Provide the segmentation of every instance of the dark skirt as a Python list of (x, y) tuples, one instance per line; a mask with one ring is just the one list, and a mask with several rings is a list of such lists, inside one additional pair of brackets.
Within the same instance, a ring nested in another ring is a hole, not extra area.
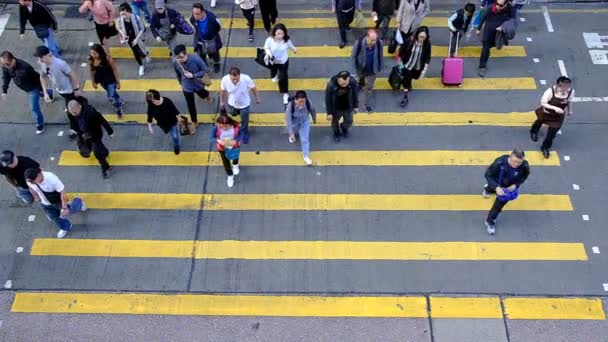
[(421, 76), (422, 70), (409, 70), (405, 68), (403, 68), (401, 72), (402, 72), (403, 79), (402, 82), (402, 86), (403, 88), (409, 90), (407, 91), (412, 90), (412, 81), (413, 79), (417, 79)]
[(95, 23), (95, 27), (100, 43), (104, 43), (103, 42), (104, 39), (108, 39), (117, 35), (118, 33), (117, 29), (116, 29), (115, 25), (105, 24), (101, 24)]
[(552, 128), (561, 128), (565, 118), (565, 114), (559, 114), (551, 112), (547, 112), (542, 106), (537, 108), (535, 112), (538, 120)]

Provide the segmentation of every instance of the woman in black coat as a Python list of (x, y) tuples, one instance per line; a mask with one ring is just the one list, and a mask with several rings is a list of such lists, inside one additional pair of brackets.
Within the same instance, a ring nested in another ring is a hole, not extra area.
[(399, 54), (401, 61), (400, 67), (402, 76), (403, 96), (400, 102), (400, 107), (405, 107), (409, 101), (408, 94), (412, 87), (412, 80), (422, 78), (424, 77), (430, 63), (431, 53), (431, 46), (428, 27), (424, 26), (420, 26), (406, 43), (402, 45)]

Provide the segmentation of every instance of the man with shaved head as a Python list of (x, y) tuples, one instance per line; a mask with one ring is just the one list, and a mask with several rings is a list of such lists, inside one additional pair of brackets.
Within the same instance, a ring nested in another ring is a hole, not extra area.
[(112, 139), (114, 133), (112, 128), (104, 117), (81, 96), (68, 102), (68, 111), (76, 120), (78, 124), (78, 143), (81, 148), (81, 155), (83, 146), (88, 152), (92, 150), (101, 167), (102, 177), (106, 180), (110, 175), (111, 167), (107, 161), (109, 155), (109, 151), (104, 145), (102, 140), (103, 136), (103, 127)]
[(365, 109), (368, 113), (373, 110), (369, 104), (369, 98), (373, 89), (376, 79), (376, 75), (381, 72), (383, 65), (383, 49), (381, 41), (378, 37), (377, 31), (373, 29), (369, 29), (366, 36), (357, 40), (352, 50), (352, 57), (354, 68), (356, 72), (359, 85), (361, 92), (361, 98)]

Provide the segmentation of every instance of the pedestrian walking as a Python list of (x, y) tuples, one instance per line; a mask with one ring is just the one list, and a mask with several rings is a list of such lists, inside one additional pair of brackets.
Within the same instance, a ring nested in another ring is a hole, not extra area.
[(365, 37), (358, 39), (352, 50), (352, 61), (357, 75), (358, 83), (360, 89), (361, 101), (366, 111), (369, 113), (373, 110), (369, 104), (369, 100), (375, 84), (377, 74), (381, 72), (383, 67), (383, 47), (381, 42), (375, 29), (370, 29)]
[(242, 135), (239, 123), (228, 116), (221, 114), (218, 118), (211, 132), (211, 141), (216, 144), (223, 166), (227, 175), (227, 186), (231, 188), (234, 184), (234, 176), (240, 174), (239, 165), (240, 147), (241, 135)]
[(24, 38), (26, 22), (29, 22), (33, 28), (36, 35), (55, 57), (61, 57), (61, 50), (57, 43), (55, 35), (57, 28), (57, 23), (56, 19), (49, 8), (40, 2), (32, 0), (19, 0), (19, 16), (20, 26), (19, 31), (21, 40), (25, 39)]
[(240, 69), (236, 67), (232, 67), (227, 75), (222, 78), (220, 86), (220, 109), (224, 109), (225, 111), (233, 116), (239, 115), (241, 118), (242, 142), (246, 145), (249, 141), (249, 132), (248, 127), (251, 101), (250, 92), (254, 94), (257, 105), (261, 102), (254, 82), (250, 76), (241, 73)]
[(109, 178), (111, 170), (112, 169), (107, 160), (110, 152), (103, 143), (103, 128), (112, 139), (114, 132), (112, 128), (101, 113), (100, 113), (82, 98), (71, 100), (68, 104), (68, 110), (70, 114), (76, 118), (79, 126), (78, 132), (80, 145), (93, 152), (100, 165), (103, 179)]
[(61, 181), (53, 172), (43, 171), (38, 167), (28, 169), (23, 173), (35, 202), (39, 202), (48, 219), (53, 222), (58, 226), (59, 230), (57, 234), (57, 238), (63, 238), (72, 229), (73, 225), (67, 218), (68, 215), (84, 211), (87, 209), (85, 204), (80, 198), (75, 197), (71, 203), (65, 191), (65, 186)]
[(210, 0), (210, 7), (215, 8), (217, 3), (217, 0)]
[(201, 3), (195, 3), (192, 8), (192, 15), (190, 19), (190, 22), (195, 29), (193, 43), (195, 51), (203, 61), (207, 62), (207, 57), (213, 60), (213, 67), (214, 73), (218, 74), (220, 71), (220, 49), (223, 47), (220, 35), (221, 28), (221, 23), (211, 11), (205, 10)]
[(254, 30), (255, 6), (257, 6), (258, 0), (235, 0), (235, 3), (239, 5), (241, 9), (243, 16), (246, 18), (249, 31), (248, 34), (248, 38), (249, 42), (254, 42)]
[(170, 56), (173, 56), (173, 51), (177, 44), (177, 30), (176, 26), (178, 18), (181, 14), (175, 10), (166, 6), (165, 0), (155, 0), (155, 10), (151, 18), (150, 29), (152, 34), (158, 42), (166, 42), (170, 52), (169, 51)]
[(537, 119), (533, 124), (530, 131), (531, 138), (534, 142), (538, 141), (538, 132), (543, 124), (548, 126), (545, 138), (541, 146), (541, 150), (545, 158), (550, 158), (550, 149), (557, 133), (562, 127), (566, 115), (572, 115), (572, 100), (574, 97), (574, 90), (572, 87), (572, 82), (568, 77), (560, 76), (554, 85), (545, 91), (541, 99), (541, 106), (535, 110)]
[[(327, 85), (325, 93), (325, 99), (327, 115), (327, 120), (331, 122), (333, 133), (333, 138), (336, 143), (340, 142), (341, 137), (348, 138), (350, 129), (353, 123), (353, 116), (358, 110), (359, 103), (358, 94), (358, 87), (357, 82), (348, 71), (342, 71), (331, 78)], [(339, 122), (343, 119), (342, 123)]]
[(122, 108), (125, 102), (119, 95), (117, 90), (120, 89), (120, 78), (117, 64), (106, 52), (103, 46), (99, 44), (95, 44), (90, 48), (88, 60), (91, 83), (94, 89), (97, 89), (100, 85), (106, 92), (108, 99), (112, 104), (117, 114), (118, 118), (122, 118), (123, 113)]
[(266, 32), (270, 35), (272, 25), (275, 25), (278, 15), (276, 0), (259, 0), (260, 11), (263, 22), (264, 27)]
[(412, 80), (416, 79), (424, 78), (429, 67), (431, 56), (431, 46), (428, 27), (424, 26), (420, 26), (410, 38), (401, 46), (399, 54), (401, 64), (400, 67), (402, 77), (403, 95), (400, 102), (400, 107), (406, 107), (409, 102), (409, 93), (412, 89)]
[(195, 55), (191, 54), (187, 54), (185, 45), (181, 44), (174, 49), (175, 60), (173, 62), (178, 81), (180, 83), (188, 108), (191, 120), (195, 129), (198, 124), (196, 103), (195, 100), (195, 94), (211, 103), (213, 99), (210, 94), (205, 88), (205, 82), (210, 82), (210, 78), (203, 78), (208, 75), (209, 69), (207, 65), (202, 59)]
[(313, 123), (317, 123), (316, 111), (309, 100), (305, 91), (299, 89), (286, 107), (286, 124), (289, 136), (288, 139), (290, 143), (295, 143), (296, 139), (296, 133), (299, 135), (304, 162), (309, 166), (313, 163), (310, 157), (310, 143), (309, 139), (310, 131), (310, 116), (312, 119)]
[(95, 24), (95, 28), (100, 44), (103, 45), (105, 40), (116, 36), (118, 32), (115, 26), (114, 20), (116, 17), (116, 12), (112, 3), (110, 0), (85, 0), (79, 9), (80, 14), (91, 13)]
[(0, 156), (0, 174), (4, 175), (7, 182), (13, 187), (17, 197), (27, 204), (31, 204), (34, 202), (34, 198), (25, 179), (25, 172), (27, 169), (40, 167), (39, 163), (28, 157), (24, 156), (16, 156), (13, 151), (5, 150)]
[(479, 26), (476, 29), (476, 34), (481, 35), (482, 45), (478, 73), (480, 77), (485, 77), (487, 69), (487, 63), (490, 56), (490, 50), (498, 44), (502, 46), (504, 37), (501, 33), (502, 30), (501, 25), (505, 22), (514, 18), (515, 16), (513, 8), (508, 0), (497, 0), (494, 4), (487, 6), (484, 11), (485, 15), (481, 18)]
[(67, 113), (68, 102), (80, 95), (80, 84), (74, 72), (65, 61), (51, 54), (50, 50), (45, 46), (39, 46), (36, 50), (34, 56), (38, 58), (38, 62), (40, 69), (40, 80), (44, 98), (47, 103), (52, 102), (50, 94), (50, 86), (53, 86), (59, 95), (61, 95), (65, 102), (65, 109), (70, 125), (70, 139), (76, 138), (76, 133), (78, 129), (78, 125), (75, 119)]
[(180, 152), (180, 142), (179, 138), (180, 134), (178, 124), (178, 117), (180, 113), (178, 109), (170, 99), (166, 97), (161, 97), (160, 92), (154, 89), (149, 89), (146, 93), (146, 101), (148, 105), (147, 110), (147, 121), (150, 134), (154, 133), (152, 125), (153, 120), (156, 121), (157, 126), (166, 134), (170, 134), (174, 145), (174, 152), (177, 156)]
[[(39, 135), (44, 132), (44, 117), (40, 107), (40, 98), (44, 96), (40, 79), (40, 75), (31, 65), (24, 61), (15, 57), (10, 51), (3, 51), (0, 55), (0, 62), (2, 65), (2, 76), (3, 80), (2, 89), (2, 100), (6, 101), (8, 97), (7, 94), (11, 80), (13, 80), (16, 86), (27, 93), (34, 122), (36, 129), (35, 133)], [(52, 89), (47, 89), (47, 95), (50, 102), (54, 98)]]
[(266, 54), (270, 60), (270, 76), (273, 82), (278, 83), (279, 91), (282, 95), (284, 105), (287, 104), (289, 97), (289, 78), (288, 74), (289, 62), (289, 50), (293, 51), (294, 55), (297, 51), (296, 47), (294, 46), (285, 26), (279, 23), (274, 26), (271, 36), (267, 38), (264, 47)]
[(475, 5), (471, 3), (467, 3), (463, 8), (457, 10), (448, 20), (448, 26), (450, 30), (451, 34), (450, 47), (449, 56), (453, 58), (456, 50), (458, 42), (462, 37), (468, 30), (470, 25), (476, 9)]
[(397, 23), (397, 27), (400, 31), (404, 44), (408, 39), (421, 25), (423, 20), (430, 12), (430, 0), (401, 0), (398, 9), (396, 17)]
[(119, 6), (119, 13), (120, 15), (118, 21), (119, 25), (118, 30), (121, 36), (121, 43), (126, 44), (129, 46), (139, 67), (138, 75), (141, 77), (145, 75), (145, 70), (144, 61), (148, 63), (151, 62), (151, 57), (146, 47), (144, 34), (146, 30), (142, 18), (132, 13), (132, 8), (128, 3), (124, 3)]
[(361, 11), (362, 7), (362, 0), (332, 0), (332, 10), (336, 15), (337, 23), (340, 36), (340, 41), (339, 48), (343, 49), (347, 42), (346, 33), (347, 30), (350, 30), (350, 26), (354, 20), (356, 11)]
[(525, 182), (529, 175), (530, 171), (528, 162), (524, 159), (525, 155), (524, 151), (515, 148), (510, 154), (499, 157), (489, 166), (485, 173), (487, 183), (482, 194), (484, 198), (489, 198), (491, 194), (496, 194), (496, 198), (493, 205), (486, 218), (485, 223), (488, 235), (495, 235), (495, 221), (505, 205), (510, 201), (515, 200), (518, 196), (520, 186)]
[(388, 30), (390, 23), (391, 19), (396, 13), (399, 6), (399, 0), (373, 0), (372, 5), (372, 17), (375, 22), (375, 26), (376, 30), (380, 30), (381, 34), (381, 38), (383, 41), (387, 39)]
[[(145, 18), (145, 20), (144, 25), (149, 24), (151, 20), (151, 15), (148, 6), (148, 1), (146, 0), (131, 0), (131, 6), (134, 14), (139, 17), (141, 18)], [(143, 16), (142, 14), (143, 11)]]

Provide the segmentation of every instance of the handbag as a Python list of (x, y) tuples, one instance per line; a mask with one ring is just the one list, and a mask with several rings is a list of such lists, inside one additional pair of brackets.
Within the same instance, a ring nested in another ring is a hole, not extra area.
[[(203, 85), (207, 87), (211, 86), (213, 82), (210, 76), (209, 77), (209, 73), (205, 73), (202, 77), (198, 78), (197, 78)], [(182, 71), (182, 73), (185, 73), (187, 71), (182, 65), (182, 64), (176, 61), (178, 65)]]
[[(504, 191), (504, 195), (500, 196), (497, 194), (497, 198), (501, 201), (506, 202), (511, 201), (517, 199), (517, 198), (519, 194), (519, 188), (514, 189), (516, 190), (511, 191), (505, 188), (502, 190)], [(499, 186), (502, 185), (502, 181), (504, 172), (504, 168), (501, 168), (501, 169), (498, 182)]]
[(396, 41), (397, 32), (400, 29), (396, 29), (392, 34), (388, 48), (388, 53), (390, 54), (394, 54), (396, 51), (398, 44), (397, 39)]
[(224, 149), (224, 151), (225, 155), (228, 160), (238, 160), (240, 155), (240, 148), (237, 147), (237, 148)]
[(260, 65), (266, 68), (270, 69), (270, 64), (266, 64), (265, 58), (266, 54), (266, 52), (265, 50), (261, 48), (257, 48), (255, 62)]
[(480, 24), (484, 14), (485, 14), (485, 11), (483, 7), (481, 7), (476, 13), (471, 23), (471, 27), (477, 28)]
[(392, 90), (397, 90), (400, 88), (403, 81), (403, 75), (401, 72), (401, 66), (399, 65), (394, 65), (392, 69), (388, 79), (389, 84)]
[(352, 21), (351, 27), (356, 28), (360, 28), (362, 29), (367, 28), (367, 22), (364, 16), (360, 11), (356, 11), (353, 22)]
[(190, 35), (194, 34), (194, 28), (185, 20), (184, 16), (179, 13), (178, 14), (174, 23), (176, 31), (182, 34), (186, 35)]
[(83, 137), (79, 136), (78, 139), (77, 144), (79, 152), (80, 155), (84, 158), (89, 158), (91, 155), (92, 149), (92, 145), (90, 141), (91, 140), (85, 140)]
[(210, 40), (205, 40), (199, 41), (200, 53), (208, 55), (218, 53), (217, 42), (215, 38)]
[(39, 39), (43, 40), (49, 37), (49, 27), (44, 25), (37, 25), (33, 27), (36, 35)]

